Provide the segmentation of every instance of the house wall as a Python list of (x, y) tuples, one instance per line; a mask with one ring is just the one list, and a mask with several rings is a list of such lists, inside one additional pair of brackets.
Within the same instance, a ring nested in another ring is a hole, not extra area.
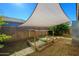
[(74, 21), (72, 24), (72, 42), (74, 46), (79, 46), (79, 21)]

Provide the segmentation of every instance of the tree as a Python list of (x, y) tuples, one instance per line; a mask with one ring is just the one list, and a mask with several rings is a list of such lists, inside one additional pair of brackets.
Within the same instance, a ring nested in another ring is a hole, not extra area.
[(69, 24), (67, 23), (63, 23), (65, 24), (62, 24), (54, 26), (50, 26), (49, 29), (50, 30), (54, 32), (54, 35), (62, 35), (68, 31), (69, 29)]
[(0, 26), (1, 26), (5, 24), (7, 23), (3, 21), (3, 17), (1, 15), (0, 18)]
[(57, 34), (58, 32), (58, 35), (62, 35), (67, 32), (68, 29), (69, 31), (69, 25), (65, 23), (66, 24), (63, 24), (57, 25), (57, 29), (55, 31), (57, 36)]

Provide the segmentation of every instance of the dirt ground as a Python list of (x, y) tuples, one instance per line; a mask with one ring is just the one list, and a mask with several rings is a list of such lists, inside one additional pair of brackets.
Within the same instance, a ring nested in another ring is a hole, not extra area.
[(28, 47), (29, 47), (26, 40), (18, 40), (20, 41), (11, 42), (5, 45), (5, 47), (0, 49), (0, 56), (8, 56), (14, 53), (15, 52), (19, 51)]
[[(30, 56), (79, 56), (79, 47), (76, 47), (72, 45), (72, 39), (67, 39), (63, 38), (65, 39), (56, 39), (54, 43), (51, 45), (47, 47), (43, 50), (39, 52), (35, 52), (31, 54), (27, 55)], [(18, 51), (19, 51), (28, 47), (26, 40), (24, 41), (19, 41), (12, 43), (8, 43), (10, 44), (5, 47), (1, 49), (0, 48), (0, 53), (8, 53), (10, 54), (2, 54), (4, 55), (10, 55), (15, 52)], [(0, 54), (0, 55), (1, 55), (1, 54)]]
[(76, 47), (72, 45), (72, 38), (71, 40), (67, 39), (56, 39), (58, 40), (54, 40), (56, 41), (50, 46), (43, 50), (39, 52), (38, 51), (31, 54), (28, 56), (79, 56), (79, 47)]

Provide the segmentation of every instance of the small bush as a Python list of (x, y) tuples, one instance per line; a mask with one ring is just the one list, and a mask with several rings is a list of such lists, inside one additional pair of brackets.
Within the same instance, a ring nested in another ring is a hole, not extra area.
[(1, 26), (5, 24), (7, 23), (3, 21), (3, 17), (1, 15), (0, 18), (0, 26)]
[(64, 23), (64, 24), (57, 25), (55, 26), (51, 26), (49, 27), (49, 31), (53, 31), (51, 32), (55, 34), (53, 35), (62, 35), (68, 31), (69, 31), (69, 24), (68, 23)]
[(5, 34), (0, 34), (0, 42), (4, 42), (10, 39), (12, 37)]

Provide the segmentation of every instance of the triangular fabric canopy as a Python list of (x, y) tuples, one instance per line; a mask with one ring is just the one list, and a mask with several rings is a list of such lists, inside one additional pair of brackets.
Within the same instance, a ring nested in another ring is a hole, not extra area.
[(24, 24), (20, 25), (21, 27), (25, 26), (36, 27), (47, 27), (56, 25), (61, 24), (67, 22), (69, 22), (69, 20), (66, 15), (65, 15), (63, 11), (58, 3), (39, 3), (34, 11), (32, 15)]

